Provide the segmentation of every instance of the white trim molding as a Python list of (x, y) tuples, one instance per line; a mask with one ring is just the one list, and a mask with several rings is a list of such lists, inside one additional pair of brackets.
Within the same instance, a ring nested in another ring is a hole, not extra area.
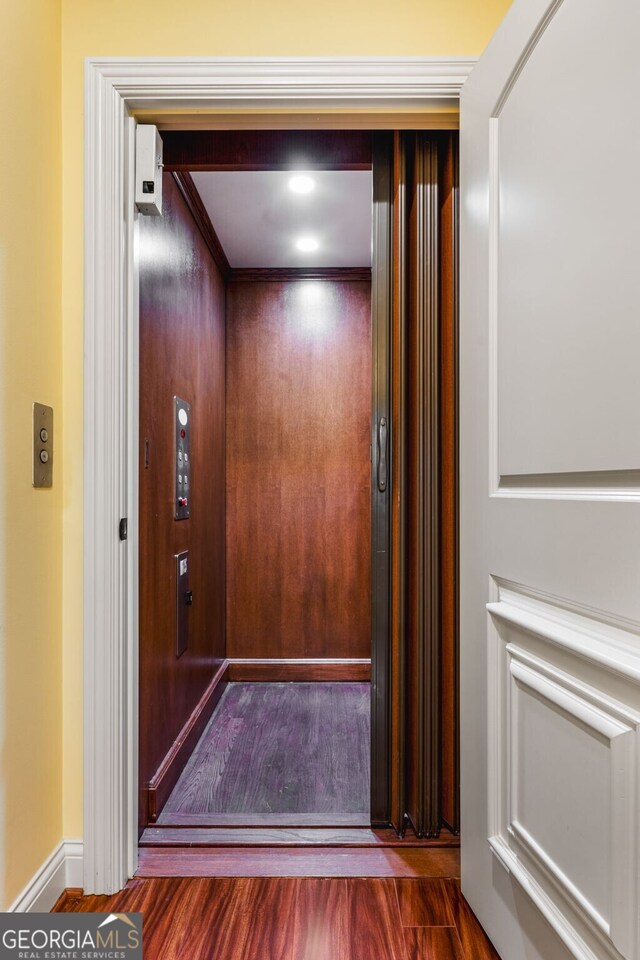
[[(420, 111), (457, 106), (461, 88), (475, 61), (468, 59), (393, 58), (282, 58), (142, 59), (102, 58), (85, 61), (85, 210), (84, 525), (84, 885), (86, 893), (114, 893), (135, 872), (137, 856), (137, 421), (138, 386), (137, 381), (137, 278), (134, 254), (136, 222), (132, 193), (134, 110), (259, 110), (296, 108), (309, 113), (315, 110)], [(121, 517), (128, 517), (129, 540), (120, 543), (118, 529)]]
[(70, 888), (81, 888), (83, 880), (83, 844), (81, 840), (63, 840), (52, 852), (8, 909), (8, 912), (49, 912), (65, 889)]
[(439, 106), (457, 108), (461, 89), (476, 61), (472, 58), (387, 57), (383, 58), (356, 57), (328, 58), (324, 57), (200, 58), (112, 58), (87, 60), (87, 72), (99, 76), (114, 89), (130, 111), (144, 109), (171, 110), (247, 108), (264, 109), (342, 109), (349, 108), (419, 110)]
[[(490, 723), (489, 844), (497, 859), (523, 887), (574, 956), (580, 960), (639, 960), (640, 940), (636, 914), (640, 852), (640, 694), (638, 690), (640, 624), (618, 620), (601, 611), (569, 603), (509, 581), (493, 578), (489, 617)], [(534, 814), (532, 827), (526, 822), (531, 816), (531, 789), (538, 761), (533, 755), (538, 748), (543, 751), (551, 783), (540, 787), (539, 801), (549, 804), (558, 818), (582, 816), (582, 827), (559, 853), (546, 837), (534, 835), (541, 825)], [(580, 739), (599, 745), (598, 775), (607, 799), (595, 789), (581, 792), (576, 806), (567, 807), (567, 798), (576, 797), (576, 771), (566, 750), (567, 741), (576, 746)], [(528, 749), (523, 734), (530, 714), (520, 714), (525, 701), (535, 701), (546, 717), (544, 729), (561, 736), (565, 717), (579, 733), (555, 748), (549, 742)], [(593, 869), (586, 878), (588, 858), (581, 857), (586, 822), (598, 822), (591, 847), (601, 875), (609, 875), (606, 897), (593, 890)], [(561, 758), (568, 780), (562, 787), (562, 776), (552, 779)], [(520, 796), (524, 782), (528, 783), (528, 802)]]

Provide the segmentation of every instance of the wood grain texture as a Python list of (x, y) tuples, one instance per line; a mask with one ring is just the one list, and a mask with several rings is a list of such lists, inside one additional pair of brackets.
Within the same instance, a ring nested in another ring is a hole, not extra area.
[(406, 161), (404, 141), (399, 132), (395, 130), (393, 141), (393, 288), (391, 347), (391, 440), (392, 444), (391, 531), (390, 704), (392, 748), (390, 762), (390, 821), (400, 833), (404, 832), (406, 823), (406, 732), (407, 596), (406, 582), (407, 570), (407, 378), (406, 207)]
[(463, 949), (463, 956), (480, 960), (500, 960), (499, 955), (488, 938), (461, 892), (459, 881), (454, 879), (448, 879), (445, 884), (455, 923)]
[(344, 849), (313, 847), (283, 848), (279, 847), (239, 848), (142, 847), (139, 853), (137, 877), (199, 876), (334, 877), (454, 877), (459, 875), (459, 851), (454, 848), (426, 847), (416, 848)]
[(349, 828), (370, 826), (368, 815), (358, 814), (332, 813), (329, 817), (327, 813), (270, 813), (264, 814), (235, 812), (230, 813), (182, 813), (174, 818), (166, 812), (167, 824), (161, 816), (154, 826), (159, 827), (167, 826), (186, 827), (271, 827), (326, 827)]
[(296, 169), (303, 170), (322, 169), (347, 170), (370, 169), (372, 160), (371, 135), (369, 131), (287, 130), (192, 130), (188, 131), (166, 131), (162, 133), (165, 170), (263, 170)]
[(231, 273), (231, 268), (225, 252), (190, 173), (186, 171), (177, 171), (173, 173), (173, 177), (194, 220), (199, 229), (213, 259), (223, 278), (227, 281)]
[(457, 930), (453, 927), (415, 927), (404, 929), (406, 960), (476, 960), (475, 955), (463, 953)]
[(459, 830), (457, 605), (457, 135), (442, 132), (429, 134), (395, 132), (393, 143), (393, 299), (391, 334), (391, 402), (392, 432), (390, 696), (391, 727), (395, 741), (390, 764), (390, 818), (402, 831), (407, 821), (420, 836), (436, 836), (444, 822), (454, 831)]
[[(166, 173), (163, 179), (163, 216), (140, 218), (140, 736), (139, 767), (141, 824), (147, 822), (146, 789), (225, 657), (225, 536), (224, 513), (225, 481), (225, 294), (223, 280), (172, 176)], [(173, 521), (173, 395), (181, 396), (192, 404), (192, 499), (191, 520)], [(189, 549), (194, 603), (190, 611), (189, 650), (177, 661), (175, 631), (175, 553)], [(144, 446), (148, 446), (148, 466)]]
[(285, 281), (308, 279), (339, 280), (359, 280), (370, 281), (372, 273), (371, 268), (365, 267), (345, 267), (341, 268), (321, 267), (308, 267), (262, 268), (231, 268), (230, 280), (237, 282)]
[(231, 683), (185, 768), (159, 819), (164, 824), (180, 822), (185, 813), (251, 813), (267, 819), (270, 814), (316, 814), (331, 819), (334, 814), (352, 814), (366, 824), (369, 810), (370, 689), (368, 684), (334, 683)]
[(188, 931), (188, 941), (181, 943), (180, 957), (218, 957), (231, 956), (247, 958), (264, 956), (266, 952), (276, 960), (289, 960), (295, 927), (295, 910), (299, 884), (293, 879), (274, 884), (265, 880), (248, 878), (235, 883), (220, 884), (216, 890), (209, 894), (208, 884), (204, 883), (201, 911), (208, 919), (208, 924), (191, 927)]
[(348, 957), (352, 960), (370, 960), (375, 957), (383, 957), (387, 960), (404, 960), (404, 941), (397, 914), (397, 904), (393, 880), (348, 880), (328, 881), (323, 879), (300, 884), (299, 907), (291, 956), (308, 958), (312, 960), (331, 960), (336, 957)]
[(182, 773), (184, 767), (202, 735), (213, 712), (225, 690), (229, 679), (227, 661), (223, 661), (200, 700), (148, 785), (148, 818), (150, 822), (155, 821)]
[[(391, 408), (390, 397), (391, 384), (390, 357), (391, 348), (393, 232), (392, 134), (377, 132), (373, 135), (373, 155), (372, 338), (373, 368), (371, 433), (371, 520), (372, 584), (371, 629), (372, 655), (372, 740), (373, 744), (371, 772), (372, 822), (378, 827), (392, 822), (401, 830), (403, 825), (392, 820), (390, 805), (390, 774), (392, 759), (402, 754), (403, 744), (391, 708), (390, 685), (394, 682), (391, 673), (393, 666), (390, 654), (390, 563), (391, 541), (390, 507), (391, 493), (389, 481), (380, 489), (380, 470), (383, 451), (380, 444), (380, 429), (383, 417), (390, 425)], [(387, 480), (393, 481), (393, 475), (388, 472)]]
[(371, 655), (370, 582), (371, 505), (370, 501), (371, 335), (370, 285), (367, 281), (314, 281), (230, 283), (227, 294), (227, 651), (230, 658), (367, 658)]
[(402, 923), (405, 927), (444, 926), (453, 926), (454, 922), (445, 886), (442, 880), (427, 879), (397, 880), (397, 887), (399, 906)]
[(180, 957), (196, 960), (367, 960), (484, 960), (498, 955), (484, 952), (484, 935), (474, 918), (473, 932), (464, 949), (455, 926), (403, 927), (396, 897), (398, 882), (391, 879), (363, 879), (297, 878), (275, 879), (245, 878), (169, 878), (161, 879), (134, 879), (115, 896), (64, 897), (55, 907), (58, 912), (107, 912), (142, 911), (145, 960), (175, 960)]
[(373, 132), (386, 133), (395, 129), (408, 130), (457, 130), (459, 126), (459, 113), (457, 109), (445, 110), (440, 107), (429, 109), (425, 104), (419, 112), (414, 111), (364, 112), (345, 110), (337, 114), (328, 112), (314, 113), (311, 122), (311, 114), (293, 111), (284, 113), (261, 110), (240, 113), (226, 112), (217, 113), (156, 111), (152, 109), (136, 110), (134, 114), (144, 122), (156, 124), (161, 131), (227, 130), (235, 129), (268, 130), (308, 130), (311, 123), (316, 130), (348, 131), (365, 130), (370, 137)]
[(420, 840), (414, 837), (399, 838), (394, 829), (372, 830), (367, 828), (299, 826), (273, 826), (268, 827), (232, 825), (220, 826), (179, 825), (159, 824), (146, 829), (140, 839), (140, 846), (223, 846), (227, 845), (248, 846), (336, 846), (376, 847), (385, 846), (402, 848), (428, 846), (459, 846), (458, 837), (443, 832), (439, 838)]
[(230, 827), (179, 827), (162, 824), (145, 829), (140, 839), (140, 846), (224, 846), (228, 845), (243, 846), (367, 846), (380, 846), (374, 833), (366, 828), (337, 828), (311, 827), (307, 828), (283, 827), (256, 828)]
[(73, 912), (74, 902), (83, 898), (83, 888), (69, 887), (63, 890), (63, 891), (54, 905), (51, 912)]
[(332, 681), (371, 682), (371, 660), (293, 660), (273, 659), (271, 660), (229, 660), (229, 679), (234, 681), (261, 682), (295, 681), (302, 682)]
[(459, 790), (458, 673), (458, 403), (458, 134), (439, 134), (440, 149), (439, 164), (440, 203), (439, 244), (440, 295), (439, 308), (440, 392), (439, 396), (440, 416), (440, 621), (441, 759), (440, 782), (442, 819), (454, 830), (459, 830)]
[(407, 248), (408, 441), (407, 502), (408, 543), (407, 562), (407, 691), (408, 723), (407, 813), (418, 836), (436, 834), (440, 827), (439, 766), (439, 507), (439, 398), (437, 201), (438, 195), (437, 145), (431, 135), (418, 133), (406, 136), (408, 201), (407, 206), (408, 243)]

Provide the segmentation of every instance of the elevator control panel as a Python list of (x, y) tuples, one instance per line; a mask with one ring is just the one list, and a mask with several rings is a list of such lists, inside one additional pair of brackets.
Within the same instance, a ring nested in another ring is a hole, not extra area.
[(181, 520), (189, 518), (191, 503), (191, 452), (190, 443), (191, 421), (191, 408), (189, 403), (177, 396), (173, 398), (174, 414), (174, 447), (175, 455), (174, 478), (174, 520)]
[(189, 554), (187, 550), (175, 555), (176, 567), (176, 658), (180, 657), (188, 648), (189, 623), (189, 609), (193, 602), (193, 596), (190, 588), (189, 565)]

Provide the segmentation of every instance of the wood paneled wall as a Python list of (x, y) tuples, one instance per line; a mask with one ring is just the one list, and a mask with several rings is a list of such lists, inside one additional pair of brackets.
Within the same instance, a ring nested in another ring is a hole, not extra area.
[[(142, 822), (146, 822), (145, 789), (208, 686), (225, 653), (225, 284), (171, 174), (163, 175), (163, 216), (140, 218), (140, 740), (139, 763)], [(191, 518), (183, 521), (174, 521), (173, 398), (176, 394), (191, 403), (192, 483)], [(190, 551), (190, 581), (194, 604), (189, 610), (189, 647), (179, 660), (176, 656), (175, 553)]]
[(227, 647), (229, 658), (367, 658), (371, 649), (371, 581), (370, 550), (371, 286), (369, 280), (317, 280), (230, 282), (227, 293)]

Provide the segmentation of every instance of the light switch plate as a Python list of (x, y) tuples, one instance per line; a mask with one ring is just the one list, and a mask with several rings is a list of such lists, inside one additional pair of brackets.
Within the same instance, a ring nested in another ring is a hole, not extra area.
[(33, 452), (32, 485), (36, 487), (51, 487), (53, 476), (53, 407), (33, 402)]
[(176, 567), (176, 657), (180, 657), (188, 648), (189, 619), (190, 593), (189, 558), (188, 550), (175, 555)]

